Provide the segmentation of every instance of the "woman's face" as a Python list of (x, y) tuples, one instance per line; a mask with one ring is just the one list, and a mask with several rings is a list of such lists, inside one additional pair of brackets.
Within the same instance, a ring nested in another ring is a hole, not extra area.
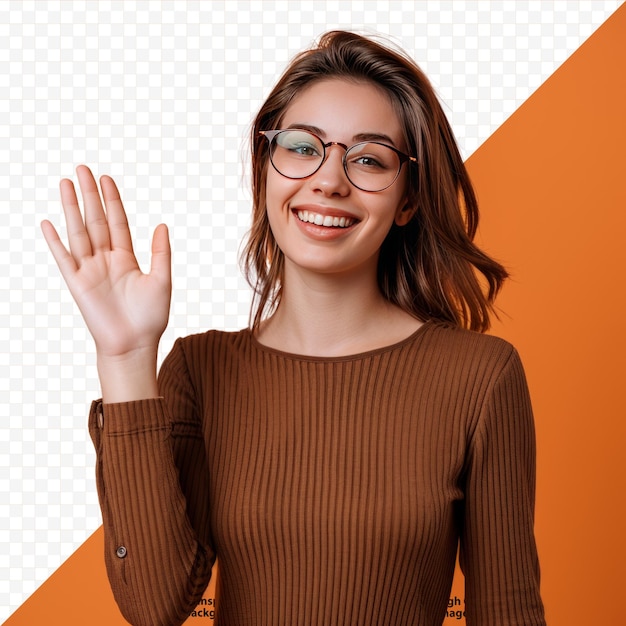
[[(340, 145), (327, 147), (327, 159), (319, 169), (306, 179), (291, 179), (284, 177), (268, 164), (266, 195), (268, 219), (274, 236), (285, 257), (286, 272), (296, 269), (326, 274), (348, 274), (356, 272), (371, 272), (375, 276), (379, 250), (394, 221), (402, 226), (410, 219), (411, 211), (406, 209), (406, 164), (392, 185), (381, 192), (369, 192), (356, 188), (347, 178), (342, 161), (345, 151)], [(406, 152), (400, 122), (386, 94), (374, 85), (366, 82), (353, 82), (340, 79), (328, 79), (314, 83), (299, 94), (285, 112), (280, 129), (296, 128), (311, 130), (325, 142), (340, 142), (349, 147), (365, 140), (380, 141)]]

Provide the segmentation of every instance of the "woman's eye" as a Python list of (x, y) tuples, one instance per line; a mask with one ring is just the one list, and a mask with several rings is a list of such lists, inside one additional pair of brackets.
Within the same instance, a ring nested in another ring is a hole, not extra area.
[(353, 164), (366, 168), (384, 168), (384, 165), (380, 161), (375, 158), (371, 156), (361, 156), (353, 160)]
[(318, 156), (318, 152), (315, 146), (311, 145), (301, 144), (303, 145), (294, 145), (289, 149), (293, 152), (305, 156)]

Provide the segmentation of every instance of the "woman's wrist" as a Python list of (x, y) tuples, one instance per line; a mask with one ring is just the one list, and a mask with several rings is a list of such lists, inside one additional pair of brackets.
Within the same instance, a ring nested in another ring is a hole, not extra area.
[(124, 402), (158, 397), (159, 393), (157, 381), (157, 347), (138, 349), (123, 355), (109, 356), (98, 355), (97, 364), (102, 393), (103, 402), (107, 403)]

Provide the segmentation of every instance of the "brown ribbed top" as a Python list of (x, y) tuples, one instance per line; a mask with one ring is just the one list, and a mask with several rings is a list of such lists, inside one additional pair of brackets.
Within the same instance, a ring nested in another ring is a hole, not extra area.
[(104, 521), (107, 567), (114, 594), (125, 617), (134, 625), (180, 625), (206, 589), (215, 555), (219, 557), (219, 626), (440, 626), (445, 616), (459, 540), (466, 581), (467, 626), (544, 626), (533, 525), (535, 448), (532, 413), (523, 371), (516, 351), (503, 340), (430, 322), (406, 340), (386, 348), (343, 358), (317, 358), (288, 354), (259, 345), (248, 330), (232, 333), (212, 331), (178, 340), (160, 370), (159, 385), (164, 398), (92, 407), (90, 428), (98, 454), (98, 486)]

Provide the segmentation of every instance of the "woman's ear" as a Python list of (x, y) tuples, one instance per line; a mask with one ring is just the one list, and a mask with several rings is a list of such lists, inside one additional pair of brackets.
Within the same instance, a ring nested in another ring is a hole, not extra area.
[(416, 211), (416, 207), (411, 206), (408, 202), (402, 208), (397, 211), (394, 222), (398, 226), (405, 226), (412, 218)]

